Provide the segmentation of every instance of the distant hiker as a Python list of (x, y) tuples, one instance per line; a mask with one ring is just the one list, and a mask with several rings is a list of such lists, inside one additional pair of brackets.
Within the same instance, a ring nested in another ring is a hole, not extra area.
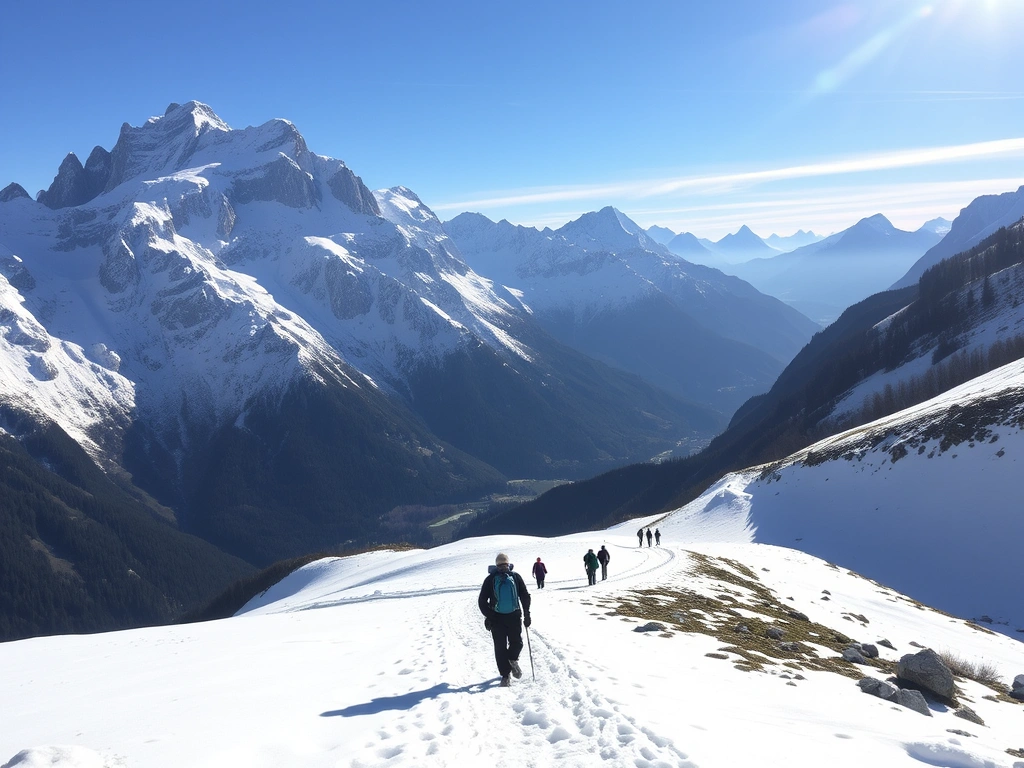
[(654, 535), (655, 537), (655, 541), (657, 546), (660, 546), (661, 536), (660, 531), (659, 529), (655, 529)]
[(588, 585), (596, 585), (596, 574), (599, 564), (599, 560), (592, 549), (592, 547), (584, 557), (584, 561), (588, 579)]
[(607, 576), (607, 569), (610, 558), (610, 554), (603, 544), (597, 554), (597, 558), (601, 566), (602, 580), (606, 580)]
[(522, 671), (518, 661), (523, 646), (522, 628), (531, 626), (530, 604), (531, 599), (522, 577), (513, 571), (507, 555), (500, 552), (496, 557), (494, 566), (489, 566), (489, 574), (483, 582), (477, 604), (485, 617), (485, 626), (492, 634), (495, 658), (501, 678), (500, 686), (507, 688), (510, 684), (510, 675), (521, 679)]
[(638, 530), (637, 534), (639, 543), (638, 546), (642, 547), (643, 545), (644, 530), (642, 528)]
[(651, 546), (652, 538), (652, 533), (650, 529), (651, 528), (647, 528), (646, 533), (647, 544), (649, 548)]
[(532, 572), (536, 580), (538, 589), (544, 589), (544, 583), (547, 570), (540, 557), (538, 557), (533, 567)]

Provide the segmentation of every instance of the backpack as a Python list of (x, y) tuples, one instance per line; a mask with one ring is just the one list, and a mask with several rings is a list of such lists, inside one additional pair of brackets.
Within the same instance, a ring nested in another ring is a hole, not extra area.
[(519, 610), (519, 598), (515, 578), (511, 572), (507, 574), (495, 574), (493, 582), (495, 601), (494, 609), (496, 613), (509, 614)]

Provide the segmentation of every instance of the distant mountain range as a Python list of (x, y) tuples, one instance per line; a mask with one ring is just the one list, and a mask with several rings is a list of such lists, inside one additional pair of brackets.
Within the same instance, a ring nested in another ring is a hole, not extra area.
[(767, 239), (760, 238), (744, 225), (736, 233), (728, 234), (716, 242), (701, 238), (686, 232), (676, 234), (670, 229), (658, 226), (649, 227), (645, 232), (655, 241), (666, 246), (671, 252), (693, 263), (714, 267), (728, 272), (728, 265), (756, 258), (768, 257), (793, 250), (799, 247), (820, 241), (823, 237), (811, 232), (799, 231), (785, 238), (774, 233)]
[(565, 344), (598, 359), (638, 375), (687, 400), (707, 403), (729, 415), (750, 396), (764, 390), (816, 329), (814, 324), (776, 299), (758, 293), (748, 285), (717, 271), (677, 259), (624, 214), (609, 207), (583, 216), (554, 231), (515, 226), (505, 221), (496, 223), (479, 214), (462, 214), (443, 226), (469, 265), (519, 296), (543, 328)]
[(887, 288), (930, 248), (942, 239), (938, 222), (932, 222), (912, 233), (897, 229), (882, 214), (863, 219), (848, 229), (787, 253), (730, 265), (729, 271), (754, 285), (760, 290), (781, 299), (822, 324), (827, 324), (839, 316), (846, 308), (879, 291)]

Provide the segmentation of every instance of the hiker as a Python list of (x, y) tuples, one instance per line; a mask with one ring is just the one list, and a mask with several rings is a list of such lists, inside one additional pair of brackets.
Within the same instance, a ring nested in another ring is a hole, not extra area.
[(610, 554), (603, 544), (597, 554), (597, 558), (601, 567), (602, 581), (607, 579), (607, 569), (610, 558)]
[(643, 539), (644, 533), (643, 528), (642, 528), (638, 530), (637, 534), (639, 543), (638, 546), (642, 547), (643, 545)]
[(651, 546), (652, 538), (652, 533), (649, 527), (646, 532), (647, 544), (649, 548)]
[(491, 632), (494, 645), (495, 658), (501, 678), (500, 687), (509, 687), (511, 675), (518, 679), (523, 676), (518, 660), (523, 647), (522, 627), (531, 627), (530, 603), (531, 599), (522, 577), (513, 571), (508, 556), (500, 552), (496, 557), (494, 566), (489, 566), (489, 574), (483, 582), (477, 604), (485, 617), (485, 628)]
[(540, 557), (538, 557), (533, 567), (532, 572), (536, 580), (538, 589), (544, 589), (544, 583), (547, 570)]
[(596, 572), (599, 565), (599, 561), (592, 548), (591, 548), (584, 557), (584, 561), (588, 579), (588, 585), (596, 585)]
[(660, 530), (656, 528), (654, 534), (655, 538), (656, 546), (660, 546), (661, 537)]

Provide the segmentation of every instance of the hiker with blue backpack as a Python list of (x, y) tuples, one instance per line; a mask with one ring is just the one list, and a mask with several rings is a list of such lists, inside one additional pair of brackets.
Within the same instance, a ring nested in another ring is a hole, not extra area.
[(522, 577), (513, 571), (507, 554), (499, 553), (495, 560), (495, 565), (489, 567), (489, 574), (483, 582), (477, 604), (485, 617), (485, 628), (491, 632), (494, 645), (495, 658), (501, 678), (501, 687), (509, 687), (511, 675), (518, 679), (522, 677), (522, 671), (518, 660), (523, 647), (522, 628), (531, 626), (530, 606), (531, 599)]

